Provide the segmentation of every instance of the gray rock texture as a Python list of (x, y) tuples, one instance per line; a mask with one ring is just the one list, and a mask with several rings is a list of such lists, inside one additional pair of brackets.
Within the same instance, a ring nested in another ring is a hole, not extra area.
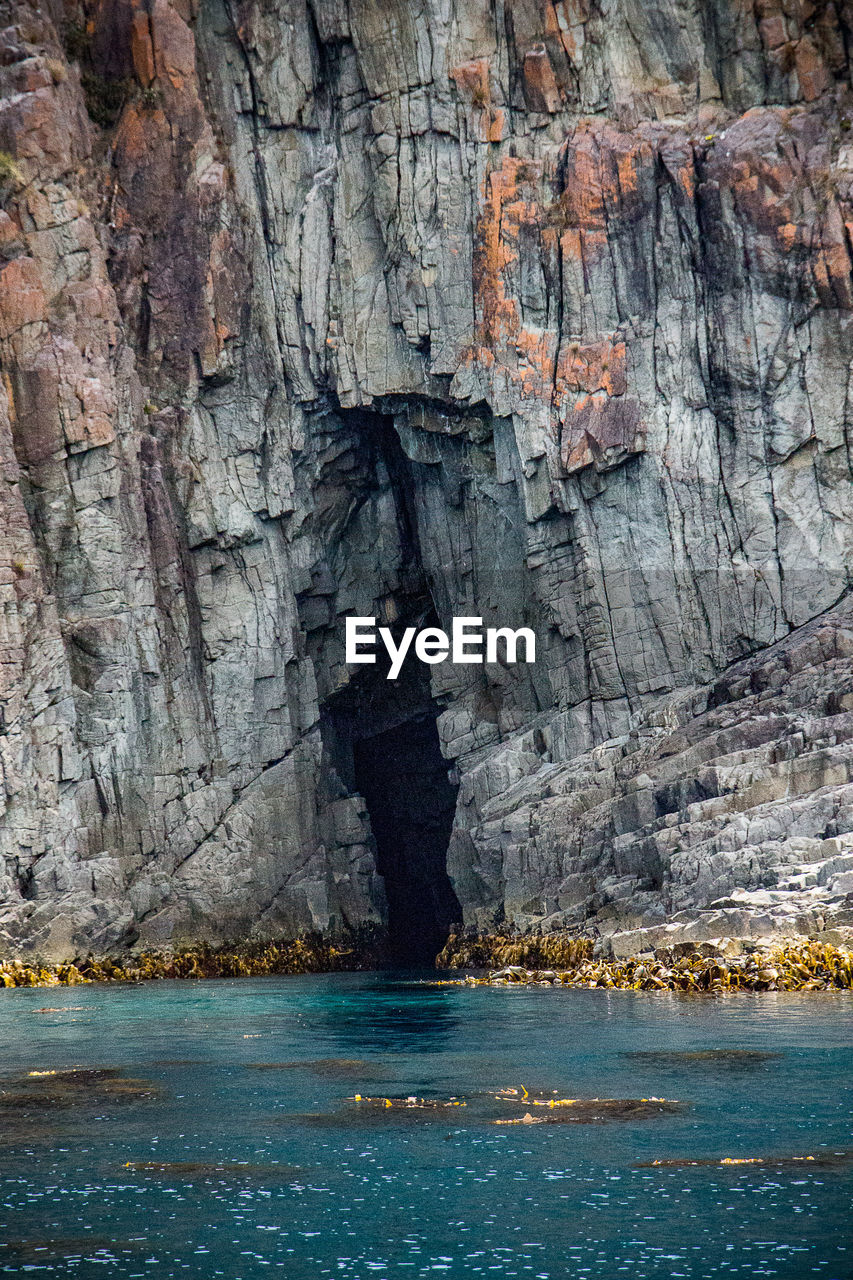
[[(840, 0), (100, 0), (0, 0), (0, 593), (0, 949), (45, 954), (384, 923), (387, 902), (368, 815), (353, 772), (353, 741), (432, 714), (460, 789), (447, 866), (466, 924), (595, 927), (620, 949), (702, 937), (829, 929), (853, 922), (853, 504), (850, 485), (853, 181), (852, 5)], [(375, 615), (390, 625), (478, 614), (489, 625), (533, 626), (540, 641), (536, 665), (436, 666), (392, 695), (343, 662), (343, 615)]]

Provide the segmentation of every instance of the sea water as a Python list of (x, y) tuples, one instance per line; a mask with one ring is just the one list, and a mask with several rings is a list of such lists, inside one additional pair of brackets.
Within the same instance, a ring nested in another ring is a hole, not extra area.
[[(738, 995), (719, 999), (651, 993), (437, 986), (404, 974), (366, 974), (1, 991), (0, 1008), (0, 1275), (260, 1278), (402, 1280), (410, 1277), (581, 1278), (853, 1277), (853, 1163), (852, 997), (845, 993)], [(552, 1098), (665, 1098), (683, 1101), (683, 1109), (659, 1114), (600, 1117), (593, 1123), (500, 1125), (494, 1119), (558, 1113), (531, 1100)], [(111, 1067), (119, 1090), (84, 1083), (65, 1095), (29, 1072)], [(348, 1101), (356, 1095), (468, 1101), (465, 1106), (401, 1111)], [(759, 1159), (766, 1163), (655, 1165), (653, 1161)], [(514, 1087), (522, 1105), (493, 1096)]]

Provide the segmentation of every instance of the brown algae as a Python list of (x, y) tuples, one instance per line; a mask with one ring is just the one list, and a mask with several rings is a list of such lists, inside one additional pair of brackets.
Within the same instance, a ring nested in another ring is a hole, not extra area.
[[(735, 957), (710, 956), (696, 953), (677, 957), (667, 951), (620, 960), (593, 959), (594, 942), (588, 938), (554, 934), (516, 937), (489, 935), (466, 941), (453, 934), (435, 962), (438, 969), (488, 969), (490, 973), (436, 981), (436, 985), (531, 985), (718, 994), (741, 991), (817, 991), (853, 988), (853, 949), (811, 939), (788, 940)], [(52, 964), (14, 959), (0, 962), (0, 987), (51, 987), (96, 982), (142, 982), (163, 979), (199, 979), (366, 970), (377, 968), (383, 957), (382, 939), (373, 929), (357, 931), (345, 939), (329, 940), (316, 935), (290, 940), (241, 942), (216, 947), (203, 943), (167, 952), (147, 951), (137, 955), (78, 959)], [(69, 1009), (44, 1009), (51, 1013), (78, 1011)]]
[(551, 934), (511, 937), (499, 934), (479, 936), (470, 940), (451, 934), (443, 950), (436, 958), (436, 969), (491, 969), (517, 965), (530, 969), (568, 969), (592, 957), (594, 944), (591, 939), (556, 932)]
[(632, 1168), (638, 1170), (702, 1168), (711, 1168), (724, 1170), (746, 1166), (763, 1166), (771, 1168), (796, 1168), (804, 1165), (822, 1169), (831, 1168), (843, 1168), (853, 1163), (853, 1151), (828, 1151), (802, 1155), (783, 1155), (701, 1158), (681, 1158), (661, 1159), (633, 1164)]
[(363, 1108), (377, 1108), (383, 1110), (395, 1109), (400, 1110), (438, 1110), (450, 1108), (467, 1106), (467, 1102), (463, 1099), (454, 1097), (444, 1100), (418, 1097), (414, 1095), (403, 1097), (365, 1097), (356, 1093), (350, 1100), (358, 1104)]
[(53, 987), (95, 982), (142, 982), (163, 979), (200, 979), (366, 970), (376, 968), (382, 959), (381, 939), (373, 928), (355, 930), (345, 938), (327, 939), (315, 934), (288, 940), (251, 940), (217, 946), (201, 943), (171, 951), (146, 951), (136, 955), (79, 958), (59, 963), (25, 962), (19, 959), (0, 961), (0, 987)]
[(465, 978), (437, 980), (441, 985), (540, 986), (720, 994), (742, 992), (850, 990), (853, 986), (853, 950), (813, 940), (804, 940), (786, 942), (736, 957), (704, 956), (697, 952), (687, 957), (674, 958), (669, 954), (614, 960), (581, 958), (567, 968), (529, 969), (520, 965), (509, 965), (481, 976), (468, 974)]
[(74, 1067), (70, 1068), (40, 1068), (0, 1081), (0, 1113), (30, 1114), (37, 1112), (87, 1106), (152, 1100), (164, 1092), (151, 1081), (125, 1076), (118, 1067)]
[[(635, 1120), (682, 1112), (688, 1104), (681, 1101), (659, 1097), (637, 1098), (577, 1098), (533, 1096), (523, 1087), (440, 1098), (418, 1096), (368, 1096), (356, 1094), (346, 1099), (347, 1105), (335, 1111), (282, 1116), (281, 1121), (304, 1124), (319, 1128), (360, 1127), (366, 1123), (453, 1119), (462, 1124), (592, 1124)], [(523, 1115), (506, 1117), (507, 1107), (522, 1109)]]
[(531, 1099), (531, 1105), (540, 1109), (537, 1113), (527, 1110), (523, 1116), (506, 1119), (497, 1119), (492, 1122), (499, 1125), (536, 1124), (593, 1124), (649, 1118), (684, 1111), (686, 1104), (676, 1100), (654, 1097), (634, 1099), (553, 1099), (547, 1100)]

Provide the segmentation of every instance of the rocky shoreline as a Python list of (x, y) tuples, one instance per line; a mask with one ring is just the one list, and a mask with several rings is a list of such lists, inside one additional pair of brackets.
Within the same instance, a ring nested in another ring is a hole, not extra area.
[(672, 951), (641, 955), (619, 960), (592, 957), (592, 952), (565, 968), (528, 968), (521, 964), (506, 964), (483, 975), (446, 980), (455, 985), (517, 986), (526, 985), (721, 994), (734, 992), (853, 990), (853, 948), (804, 938), (745, 948), (739, 940), (722, 939), (693, 950), (690, 954), (675, 955)]
[(54, 987), (96, 982), (125, 982), (136, 983), (166, 979), (206, 979), (353, 971), (377, 968), (382, 960), (381, 941), (373, 931), (362, 930), (345, 939), (329, 940), (313, 935), (297, 939), (235, 943), (214, 947), (203, 943), (168, 951), (145, 951), (135, 955), (76, 958), (67, 962), (53, 963), (15, 959), (0, 961), (0, 987)]
[[(803, 938), (752, 942), (725, 938), (688, 948), (674, 948), (618, 959), (597, 954), (602, 948), (591, 939), (557, 934), (513, 937), (490, 934), (466, 940), (453, 936), (436, 960), (436, 970), (475, 970), (457, 978), (435, 978), (440, 985), (543, 986), (702, 993), (853, 990), (853, 944)], [(203, 943), (171, 951), (146, 951), (133, 956), (77, 958), (61, 963), (12, 959), (0, 962), (0, 987), (55, 987), (97, 982), (136, 983), (167, 979), (205, 979), (376, 970), (386, 963), (380, 936), (368, 930), (348, 938), (331, 941), (315, 935), (294, 940), (244, 942), (213, 947)]]

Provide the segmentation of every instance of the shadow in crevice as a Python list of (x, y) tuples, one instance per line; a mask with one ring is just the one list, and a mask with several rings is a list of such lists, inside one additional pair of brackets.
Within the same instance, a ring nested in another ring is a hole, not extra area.
[[(410, 458), (405, 454), (392, 417), (370, 409), (337, 410), (314, 421), (317, 473), (310, 478), (315, 501), (316, 529), (324, 544), (324, 554), (312, 570), (311, 588), (299, 599), (300, 615), (317, 678), (324, 757), (321, 802), (358, 793), (365, 801), (375, 849), (376, 869), (383, 878), (388, 912), (388, 961), (401, 967), (431, 965), (447, 939), (449, 928), (462, 914), (447, 873), (447, 854), (458, 788), (448, 779), (448, 764), (441, 754), (436, 720), (442, 708), (431, 692), (430, 669), (410, 653), (397, 679), (388, 680), (388, 656), (377, 640), (374, 663), (350, 667), (346, 686), (340, 687), (342, 615), (356, 608), (390, 627), (398, 643), (405, 628), (438, 625), (436, 604), (424, 564), (419, 535), (418, 484)], [(337, 597), (342, 584), (345, 603)]]
[(431, 965), (446, 942), (451, 924), (462, 914), (446, 870), (446, 855), (454, 816), (457, 788), (448, 779), (447, 763), (441, 755), (434, 716), (425, 713), (393, 728), (354, 743), (355, 784), (365, 799), (376, 845), (378, 872), (383, 876), (388, 906), (388, 946), (391, 960), (402, 965)]
[(462, 912), (447, 872), (446, 860), (458, 788), (448, 777), (448, 763), (441, 754), (436, 719), (439, 709), (432, 699), (425, 670), (416, 663), (395, 682), (386, 682), (382, 669), (372, 668), (356, 676), (342, 693), (328, 703), (323, 714), (323, 738), (336, 772), (347, 788), (364, 796), (375, 844), (377, 869), (383, 878), (388, 910), (388, 960), (404, 967), (432, 965), (447, 939), (451, 923), (461, 920)]

